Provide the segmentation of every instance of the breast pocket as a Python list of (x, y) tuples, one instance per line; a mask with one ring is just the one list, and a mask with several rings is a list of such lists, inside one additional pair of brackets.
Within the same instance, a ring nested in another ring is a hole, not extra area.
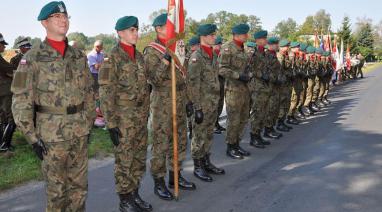
[(64, 80), (62, 80), (63, 76), (64, 70), (60, 69), (62, 68), (54, 65), (56, 64), (52, 63), (46, 63), (42, 62), (40, 66), (37, 82), (37, 89), (42, 92), (54, 92), (58, 90), (61, 87)]
[(244, 56), (240, 55), (237, 55), (232, 58), (232, 63), (235, 68), (241, 70), (239, 69), (244, 69), (244, 68), (246, 64), (246, 58)]
[(138, 83), (138, 79), (137, 74), (134, 70), (135, 70), (133, 66), (129, 64), (125, 64), (121, 69), (119, 73), (118, 83), (118, 87), (120, 91), (120, 99), (127, 100), (135, 100), (138, 88), (137, 87)]

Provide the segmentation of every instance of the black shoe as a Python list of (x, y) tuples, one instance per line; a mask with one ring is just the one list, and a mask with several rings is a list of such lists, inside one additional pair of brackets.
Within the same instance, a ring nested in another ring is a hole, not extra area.
[(301, 109), (301, 113), (302, 111), (303, 115), (308, 116), (312, 114), (312, 113), (309, 109), (308, 107), (302, 106)]
[(314, 107), (314, 104), (312, 103), (309, 104), (309, 108), (313, 113), (313, 114), (319, 111), (318, 108)]
[(253, 133), (250, 134), (251, 139), (250, 141), (250, 145), (256, 148), (261, 148), (261, 149), (265, 148), (264, 140), (262, 139), (260, 134), (258, 133), (255, 134)]
[(213, 180), (213, 179), (207, 172), (204, 167), (203, 160), (201, 159), (194, 159), (194, 172), (193, 172), (196, 177), (203, 181), (208, 182), (212, 182)]
[(237, 147), (236, 147), (238, 151), (242, 156), (246, 157), (250, 156), (250, 152), (249, 152), (245, 150), (241, 147), (239, 146), (241, 145), (237, 144)]
[(301, 113), (298, 111), (296, 111), (295, 114), (296, 117), (300, 119), (305, 119), (305, 116)]
[(277, 122), (277, 124), (276, 129), (283, 132), (289, 132), (290, 130), (288, 127), (283, 124), (283, 120), (281, 119), (280, 118)]
[(280, 135), (273, 132), (270, 128), (271, 127), (265, 127), (264, 136), (268, 138), (275, 139), (279, 139), (280, 137)]
[(312, 108), (318, 112), (319, 110), (320, 112), (320, 108), (317, 102), (313, 102), (312, 104)]
[(283, 134), (276, 131), (273, 126), (268, 128), (272, 131), (271, 132), (278, 136), (278, 138), (280, 138), (284, 135)]
[(137, 189), (133, 191), (132, 196), (133, 194), (135, 204), (143, 211), (148, 212), (153, 210), (153, 209), (152, 205), (142, 199), (139, 194), (138, 189)]
[(0, 135), (2, 137), (1, 139), (2, 143), (0, 143), (0, 151), (5, 150), (9, 150), (12, 145), (11, 144), (13, 135), (16, 128), (16, 124), (12, 121), (6, 125), (1, 126), (3, 129), (3, 134)]
[[(178, 184), (180, 189), (185, 190), (194, 190), (196, 189), (196, 185), (193, 183), (186, 180), (182, 175), (180, 171), (178, 173)], [(169, 171), (169, 188), (174, 188), (174, 173), (173, 171)]]
[(160, 198), (164, 200), (173, 200), (174, 198), (173, 194), (170, 192), (166, 186), (164, 178), (163, 177), (161, 178), (154, 178), (154, 193)]
[(319, 107), (322, 107), (320, 108), (327, 106), (320, 100), (318, 100), (318, 103), (317, 103)]
[(214, 129), (214, 133), (217, 134), (222, 134), (222, 131), (219, 129), (215, 127)]
[(290, 130), (294, 129), (293, 128), (293, 127), (288, 125), (285, 123), (286, 119), (287, 118), (282, 118), (281, 120), (281, 124)]
[(204, 161), (204, 167), (207, 172), (212, 174), (219, 175), (223, 175), (225, 174), (225, 170), (221, 168), (216, 167), (215, 165), (211, 163), (210, 158), (210, 153), (208, 154), (204, 157), (203, 163)]
[(299, 121), (294, 118), (293, 116), (288, 116), (287, 119), (287, 121), (286, 121), (288, 124), (297, 125), (299, 124)]
[(142, 211), (135, 202), (135, 197), (131, 194), (119, 194), (120, 200), (119, 208), (120, 212), (142, 212)]
[[(325, 97), (324, 98), (328, 104), (331, 104), (331, 102), (332, 101), (328, 100), (327, 96)], [(361, 78), (363, 78), (362, 76)]]
[(227, 144), (227, 148), (226, 152), (227, 156), (231, 157), (233, 159), (243, 159), (243, 157), (238, 150), (235, 145), (229, 144)]

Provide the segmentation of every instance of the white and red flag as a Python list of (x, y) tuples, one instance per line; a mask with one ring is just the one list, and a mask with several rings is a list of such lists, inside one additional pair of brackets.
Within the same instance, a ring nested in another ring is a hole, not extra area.
[(166, 25), (167, 27), (167, 48), (170, 49), (173, 54), (177, 56), (177, 58), (175, 58), (177, 65), (183, 65), (185, 57), (185, 44), (183, 40), (185, 33), (185, 17), (183, 4), (183, 0), (168, 0), (168, 16)]

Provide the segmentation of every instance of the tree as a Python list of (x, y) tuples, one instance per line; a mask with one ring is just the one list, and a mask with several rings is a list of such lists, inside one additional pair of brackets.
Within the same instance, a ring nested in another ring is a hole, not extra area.
[(351, 48), (354, 46), (353, 43), (352, 33), (351, 29), (350, 18), (347, 16), (346, 15), (343, 19), (341, 28), (338, 30), (337, 35), (339, 39), (340, 40), (338, 41), (343, 40), (344, 45), (345, 47), (349, 44)]
[(373, 53), (374, 35), (372, 27), (370, 23), (365, 23), (365, 24), (361, 26), (359, 30), (359, 34), (357, 36), (356, 43), (357, 47), (357, 51), (366, 57), (370, 57)]
[(316, 30), (314, 25), (315, 21), (314, 23), (314, 17), (312, 16), (307, 16), (304, 23), (301, 26), (299, 32), (300, 35), (310, 35), (314, 34), (315, 30)]
[(315, 29), (316, 29), (320, 31), (326, 32), (329, 28), (331, 25), (331, 18), (329, 13), (325, 13), (327, 12), (323, 9), (322, 9), (317, 12), (316, 13), (313, 19), (314, 21), (314, 25)]
[(79, 32), (72, 32), (74, 33), (69, 33), (67, 36), (68, 40), (71, 41), (76, 41), (77, 43), (77, 47), (81, 49), (86, 49), (86, 48), (89, 44), (87, 36), (86, 37), (83, 33)]
[(278, 23), (273, 31), (273, 33), (277, 36), (281, 38), (290, 38), (293, 33), (294, 35), (297, 31), (297, 25), (296, 21), (291, 18), (286, 19), (288, 20), (284, 20)]

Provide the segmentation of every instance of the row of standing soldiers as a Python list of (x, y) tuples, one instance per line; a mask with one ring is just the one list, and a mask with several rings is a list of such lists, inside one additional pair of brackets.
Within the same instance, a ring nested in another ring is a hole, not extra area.
[[(211, 148), (215, 124), (218, 116), (218, 106), (221, 90), (219, 76), (225, 79), (224, 91), (227, 115), (227, 156), (236, 159), (241, 159), (251, 154), (240, 146), (245, 126), (249, 119), (251, 123), (251, 145), (262, 148), (270, 143), (262, 138), (261, 131), (265, 128), (265, 135), (276, 139), (282, 135), (273, 128), (274, 124), (279, 131), (288, 131), (292, 128), (283, 122), (298, 124), (297, 117), (300, 109), (311, 114), (326, 101), (330, 68), (326, 54), (308, 47), (306, 55), (298, 42), (280, 41), (276, 38), (267, 38), (267, 31), (260, 31), (254, 34), (257, 47), (249, 51), (243, 47), (248, 38), (249, 27), (246, 23), (232, 27), (233, 40), (223, 44), (218, 55), (214, 50), (217, 29), (215, 24), (203, 24), (197, 28), (201, 46), (193, 52), (188, 60), (186, 70), (177, 63), (176, 80), (179, 161), (174, 161), (172, 144), (171, 83), (171, 62), (174, 57), (165, 47), (167, 14), (161, 14), (152, 23), (158, 38), (146, 47), (142, 54), (135, 48), (138, 38), (138, 19), (133, 16), (122, 17), (116, 22), (115, 29), (119, 38), (118, 44), (111, 50), (110, 57), (102, 64), (99, 74), (99, 92), (101, 106), (114, 147), (116, 191), (120, 198), (119, 211), (152, 211), (152, 206), (141, 198), (138, 191), (146, 169), (146, 158), (148, 143), (148, 122), (151, 118), (152, 138), (150, 171), (154, 181), (154, 193), (162, 199), (170, 201), (174, 198), (164, 179), (169, 171), (168, 185), (171, 189), (174, 185), (174, 176), (178, 175), (179, 189), (196, 190), (196, 185), (183, 177), (181, 171), (174, 173), (172, 163), (178, 163), (180, 168), (186, 158), (187, 134), (187, 118), (192, 121), (193, 134), (191, 145), (191, 153), (194, 163), (194, 176), (206, 182), (214, 181), (212, 175), (224, 175), (225, 170), (214, 165), (211, 161)], [(66, 34), (69, 28), (69, 17), (64, 3), (53, 1), (43, 7), (38, 18), (47, 31), (47, 39), (24, 55), (14, 76), (11, 89), (13, 96), (12, 110), (15, 122), (42, 161), (42, 168), (47, 185), (47, 211), (84, 211), (87, 194), (87, 141), (95, 117), (93, 87), (85, 55), (79, 50), (67, 45)], [(268, 50), (264, 49), (268, 42)]]

